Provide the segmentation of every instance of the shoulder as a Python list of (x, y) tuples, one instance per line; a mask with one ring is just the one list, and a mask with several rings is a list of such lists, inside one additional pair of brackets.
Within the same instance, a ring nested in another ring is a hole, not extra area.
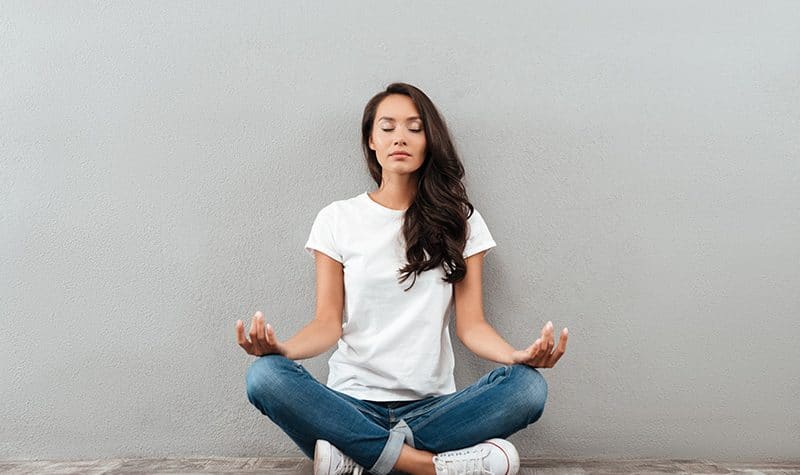
[(468, 217), (468, 221), (478, 220), (482, 220), (483, 218), (481, 214), (477, 208), (473, 206), (472, 212)]
[(343, 210), (346, 210), (353, 207), (356, 203), (359, 197), (357, 195), (356, 197), (344, 198), (334, 200), (330, 202), (321, 208), (318, 212), (318, 214), (334, 214)]
[(477, 208), (473, 207), (472, 213), (468, 216), (467, 220), (468, 226), (482, 227), (486, 227), (486, 222), (482, 214)]

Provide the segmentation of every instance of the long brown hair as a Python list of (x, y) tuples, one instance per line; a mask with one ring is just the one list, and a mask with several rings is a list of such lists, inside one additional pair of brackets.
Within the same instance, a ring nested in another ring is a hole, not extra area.
[(389, 94), (404, 94), (414, 102), (421, 118), (426, 139), (426, 154), (423, 163), (415, 173), (418, 179), (418, 188), (414, 200), (405, 213), (402, 231), (406, 244), (406, 256), (408, 264), (398, 270), (401, 274), (399, 281), (404, 282), (413, 274), (414, 278), (407, 291), (415, 284), (417, 274), (441, 266), (445, 273), (444, 281), (454, 283), (463, 280), (466, 274), (466, 266), (463, 254), (467, 239), (467, 221), (475, 209), (468, 199), (463, 181), (464, 168), (454, 146), (445, 122), (432, 102), (421, 90), (409, 84), (396, 82), (371, 98), (365, 107), (362, 120), (362, 145), (370, 174), (379, 187), (382, 180), (382, 168), (377, 159), (375, 151), (370, 149), (369, 142), (378, 105)]

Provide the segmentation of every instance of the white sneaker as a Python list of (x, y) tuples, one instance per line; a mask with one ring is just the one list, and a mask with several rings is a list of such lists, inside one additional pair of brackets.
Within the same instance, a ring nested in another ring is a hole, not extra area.
[(468, 448), (445, 452), (435, 455), (433, 459), (437, 475), (482, 475), (486, 474), (497, 475), (515, 475), (519, 469), (519, 456), (515, 447), (506, 439), (494, 438)]
[(327, 441), (323, 440), (317, 440), (314, 453), (314, 475), (341, 475), (346, 474), (361, 475), (365, 470), (359, 465), (352, 459), (345, 455), (334, 446)]

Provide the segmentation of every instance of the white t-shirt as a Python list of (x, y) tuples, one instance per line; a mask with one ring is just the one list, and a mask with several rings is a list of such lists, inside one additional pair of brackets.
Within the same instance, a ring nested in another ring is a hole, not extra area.
[[(402, 284), (398, 282), (399, 269), (407, 264), (402, 228), (405, 211), (387, 208), (374, 201), (365, 192), (352, 198), (332, 202), (318, 212), (304, 249), (313, 257), (315, 249), (342, 263), (344, 273), (345, 299), (342, 336), (338, 342), (338, 347), (329, 360), (328, 387), (362, 400), (385, 401), (416, 400), (455, 392), (453, 351), (448, 328), (453, 297), (453, 285), (442, 280), (445, 274), (441, 266), (418, 275), (413, 287), (407, 293), (402, 290), (412, 285), (413, 274)], [(480, 213), (475, 208), (468, 221), (468, 239), (463, 254), (465, 258), (496, 245)]]

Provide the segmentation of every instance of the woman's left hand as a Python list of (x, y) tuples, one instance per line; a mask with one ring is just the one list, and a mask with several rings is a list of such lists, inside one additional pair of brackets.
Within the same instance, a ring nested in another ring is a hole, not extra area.
[(554, 346), (553, 329), (553, 324), (549, 320), (542, 330), (542, 337), (538, 339), (530, 346), (523, 350), (517, 350), (513, 352), (511, 356), (514, 364), (525, 364), (535, 368), (552, 368), (565, 352), (568, 335), (568, 331), (565, 327), (561, 333), (558, 346), (554, 352), (552, 352)]

